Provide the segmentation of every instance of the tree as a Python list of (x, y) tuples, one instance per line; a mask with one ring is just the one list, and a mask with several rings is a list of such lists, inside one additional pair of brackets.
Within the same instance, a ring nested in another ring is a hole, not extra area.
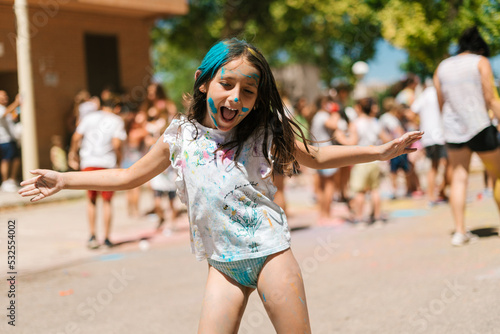
[(403, 66), (409, 70), (417, 71), (419, 75), (431, 74), (442, 59), (449, 56), (452, 47), (457, 41), (463, 30), (471, 26), (476, 25), (491, 48), (492, 56), (500, 51), (500, 2), (493, 0), (404, 0), (389, 0), (385, 1), (379, 1), (375, 4), (381, 9), (378, 14), (378, 18), (381, 24), (382, 36), (393, 45), (407, 51), (409, 56), (409, 62)]
[[(154, 48), (154, 58), (157, 71), (163, 73), (169, 90), (174, 98), (178, 98), (181, 92), (187, 91), (191, 88), (194, 71), (208, 49), (218, 40), (234, 36), (245, 39), (261, 49), (272, 66), (278, 67), (290, 63), (311, 63), (321, 68), (322, 78), (326, 83), (337, 77), (352, 79), (351, 65), (358, 60), (368, 60), (374, 55), (376, 42), (380, 37), (380, 27), (375, 13), (369, 5), (370, 1), (356, 0), (263, 0), (255, 1), (233, 0), (191, 0), (188, 15), (159, 21), (152, 33)], [(183, 86), (188, 81), (192, 82), (190, 86)]]

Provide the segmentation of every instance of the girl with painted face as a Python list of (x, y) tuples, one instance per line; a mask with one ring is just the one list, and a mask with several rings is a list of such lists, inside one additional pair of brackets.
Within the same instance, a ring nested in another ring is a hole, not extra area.
[(409, 133), (387, 144), (369, 147), (343, 146), (331, 146), (316, 148), (308, 145), (300, 128), (289, 118), (281, 100), (269, 65), (261, 53), (253, 46), (241, 40), (232, 39), (218, 42), (207, 54), (195, 74), (194, 92), (191, 96), (187, 115), (173, 121), (146, 156), (127, 169), (105, 171), (60, 173), (48, 170), (34, 170), (35, 177), (22, 183), (21, 196), (34, 196), (31, 201), (38, 201), (63, 189), (123, 190), (139, 186), (172, 165), (176, 169), (178, 194), (188, 208), (192, 249), (198, 260), (208, 260), (208, 277), (198, 333), (236, 333), (250, 293), (257, 289), (277, 333), (310, 333), (310, 328), (306, 299), (300, 269), (290, 249), (290, 234), (284, 211), (272, 201), (275, 189), (272, 179), (272, 172), (289, 175), (301, 164), (311, 168), (322, 169), (338, 167), (377, 160), (386, 160), (414, 150), (408, 148), (412, 143), (421, 138), (422, 132)]

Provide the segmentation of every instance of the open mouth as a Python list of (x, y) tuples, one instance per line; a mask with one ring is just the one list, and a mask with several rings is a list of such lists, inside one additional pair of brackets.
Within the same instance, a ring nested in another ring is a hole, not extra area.
[(237, 115), (238, 114), (238, 110), (236, 109), (232, 109), (222, 106), (220, 112), (221, 110), (221, 115), (223, 120), (227, 122), (229, 122), (233, 120)]

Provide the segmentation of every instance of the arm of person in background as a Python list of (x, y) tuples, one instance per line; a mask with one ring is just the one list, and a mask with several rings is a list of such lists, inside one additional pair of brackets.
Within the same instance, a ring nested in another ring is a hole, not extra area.
[(16, 112), (16, 108), (20, 106), (20, 99), (19, 95), (20, 94), (16, 95), (15, 99), (11, 104), (6, 107), (5, 112), (1, 117), (2, 118), (6, 117), (7, 115), (12, 114), (12, 116), (11, 117), (15, 119), (17, 117)]
[(68, 154), (68, 166), (72, 168), (74, 170), (79, 170), (80, 168), (79, 163), (79, 159), (78, 154), (83, 137), (83, 135), (77, 132), (75, 132), (72, 137), (71, 142), (70, 148)]
[(163, 142), (162, 136), (149, 152), (142, 158), (128, 169), (112, 169), (84, 172), (71, 172), (61, 173), (50, 170), (40, 169), (31, 171), (36, 177), (22, 182), (19, 194), (24, 197), (35, 196), (30, 200), (34, 202), (52, 195), (63, 189), (76, 189), (106, 191), (115, 191), (131, 189), (143, 184), (170, 166), (170, 152), (168, 143)]
[(489, 60), (485, 57), (481, 57), (478, 66), (480, 74), (483, 93), (487, 108), (492, 110), (496, 118), (500, 121), (500, 99), (496, 87), (495, 87), (493, 74)]
[(357, 130), (355, 124), (355, 122), (351, 122), (350, 124), (349, 122), (348, 130), (349, 136), (343, 131), (337, 130), (334, 134), (335, 138), (339, 144), (344, 145), (355, 145), (357, 144), (359, 139), (358, 137)]
[(380, 134), (379, 132), (379, 137), (380, 139), (384, 144), (390, 142), (393, 138), (385, 129), (381, 129)]
[(307, 152), (305, 144), (300, 141), (296, 140), (295, 151), (295, 157), (300, 164), (310, 168), (319, 169), (333, 168), (347, 166), (360, 163), (364, 163), (379, 160), (388, 160), (400, 155), (410, 153), (416, 151), (416, 148), (409, 148), (413, 143), (421, 139), (423, 132), (419, 131), (406, 133), (406, 134), (385, 144), (377, 146), (338, 146), (334, 145), (318, 148), (308, 145), (309, 152)]
[(324, 124), (325, 127), (330, 130), (333, 131), (337, 130), (338, 126), (338, 122), (340, 119), (340, 114), (337, 112), (335, 112), (331, 114), (331, 115), (326, 121)]
[(116, 165), (117, 167), (121, 166), (121, 164), (123, 156), (122, 151), (123, 153), (123, 141), (120, 139), (115, 137), (113, 138), (112, 139), (112, 146), (116, 156)]
[(444, 99), (441, 88), (439, 79), (437, 74), (439, 67), (439, 65), (433, 76), (433, 80), (434, 86), (436, 90), (438, 101), (440, 113), (441, 112), (443, 111)]

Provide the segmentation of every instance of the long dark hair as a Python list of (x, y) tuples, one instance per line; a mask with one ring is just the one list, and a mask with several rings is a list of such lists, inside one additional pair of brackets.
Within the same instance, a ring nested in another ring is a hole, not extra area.
[(485, 41), (480, 34), (477, 27), (475, 26), (469, 28), (464, 31), (459, 40), (459, 45), (458, 54), (468, 51), (486, 57), (490, 57), (490, 52), (489, 47)]
[[(298, 169), (299, 165), (293, 154), (295, 149), (295, 135), (299, 135), (303, 142), (307, 141), (300, 127), (291, 119), (292, 115), (283, 104), (276, 85), (274, 77), (267, 61), (258, 49), (245, 41), (234, 38), (218, 42), (209, 50), (198, 69), (200, 73), (194, 83), (193, 94), (189, 98), (189, 104), (187, 112), (189, 122), (195, 121), (202, 123), (206, 115), (207, 94), (201, 92), (199, 88), (204, 84), (210, 82), (221, 67), (235, 59), (242, 58), (258, 69), (261, 75), (259, 82), (257, 98), (253, 110), (237, 126), (234, 139), (221, 145), (218, 149), (236, 149), (235, 156), (235, 161), (241, 152), (244, 142), (257, 131), (262, 131), (263, 138), (262, 151), (273, 171), (280, 174), (291, 175)], [(268, 155), (267, 143), (270, 135), (272, 135), (271, 152), (273, 163)], [(197, 131), (193, 138), (199, 137)]]

